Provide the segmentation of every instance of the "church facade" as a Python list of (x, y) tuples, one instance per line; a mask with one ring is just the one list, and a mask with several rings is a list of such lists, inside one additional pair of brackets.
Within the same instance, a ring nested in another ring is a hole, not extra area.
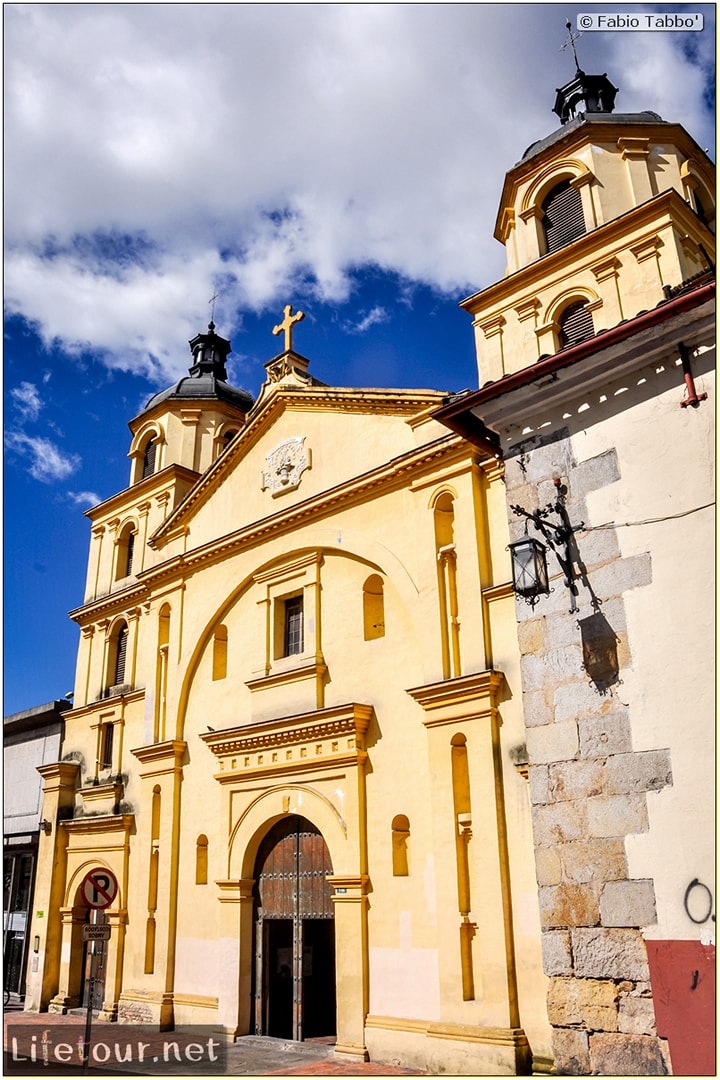
[(29, 1007), (64, 1013), (83, 1002), (85, 963), (81, 926), (90, 918), (81, 885), (90, 868), (106, 868), (118, 882), (118, 895), (104, 915), (111, 928), (96, 1003), (102, 1017), (161, 1025), (207, 1025), (229, 1038), (251, 1032), (295, 1039), (336, 1036), (336, 1054), (460, 1072), (526, 1072), (551, 1056), (538, 921), (513, 598), (508, 578), (507, 533), (500, 467), (492, 443), (480, 451), (430, 418), (444, 397), (436, 391), (335, 389), (317, 381), (291, 343), (295, 318), (286, 308), (284, 351), (267, 364), (267, 379), (256, 402), (227, 384), (224, 363), (230, 344), (210, 329), (191, 341), (194, 363), (187, 378), (153, 398), (132, 424), (130, 485), (88, 513), (92, 534), (85, 601), (73, 614), (81, 633), (75, 692), (60, 763), (43, 767), (46, 813), (59, 823), (44, 843), (36, 907), (52, 914), (32, 930), (40, 936), (41, 963), (27, 990)]
[[(480, 389), (453, 398), (434, 390), (360, 389), (324, 386), (292, 343), (303, 313), (284, 310), (284, 350), (268, 362), (258, 400), (226, 383), (227, 342), (210, 327), (192, 341), (190, 375), (157, 395), (131, 423), (129, 485), (92, 510), (86, 597), (72, 615), (81, 630), (73, 709), (66, 713), (62, 760), (42, 766), (45, 817), (57, 826), (40, 840), (35, 904), (39, 962), (28, 975), (26, 1007), (66, 1013), (85, 1001), (86, 874), (98, 867), (118, 881), (118, 892), (101, 918), (111, 925), (95, 1002), (103, 1018), (161, 1026), (207, 1026), (229, 1039), (252, 1033), (295, 1039), (335, 1037), (337, 1055), (455, 1074), (569, 1073), (652, 1074), (707, 1067), (712, 911), (712, 598), (687, 587), (686, 572), (711, 573), (712, 347), (714, 176), (709, 161), (683, 129), (652, 114), (614, 114), (611, 83), (580, 73), (557, 97), (562, 128), (530, 149), (507, 176), (495, 233), (508, 250), (508, 276), (464, 302), (475, 328)], [(513, 584), (508, 546), (526, 535), (545, 541), (533, 586), (527, 553)]]

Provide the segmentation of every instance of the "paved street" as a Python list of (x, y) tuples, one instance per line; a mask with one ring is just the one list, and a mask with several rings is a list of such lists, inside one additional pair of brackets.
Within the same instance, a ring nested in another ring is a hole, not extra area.
[[(403, 1068), (396, 1064), (373, 1062), (346, 1062), (334, 1057), (332, 1041), (316, 1040), (301, 1043), (258, 1036), (244, 1036), (228, 1047), (213, 1040), (210, 1028), (204, 1034), (196, 1031), (157, 1032), (131, 1025), (108, 1024), (94, 1021), (92, 1026), (91, 1057), (88, 1073), (92, 1075), (222, 1075), (237, 1076), (289, 1075), (360, 1076), (423, 1075), (422, 1071)], [(75, 1076), (81, 1074), (77, 1045), (84, 1035), (85, 1019), (83, 1015), (62, 1016), (45, 1013), (24, 1013), (16, 1003), (5, 1008), (5, 1075)]]

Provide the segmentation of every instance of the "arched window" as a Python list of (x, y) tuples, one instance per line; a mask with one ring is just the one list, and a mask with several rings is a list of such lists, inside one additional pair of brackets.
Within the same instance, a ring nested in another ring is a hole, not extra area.
[(118, 540), (117, 546), (116, 573), (116, 580), (121, 580), (131, 575), (133, 570), (134, 553), (136, 532), (134, 524), (130, 523), (123, 530)]
[(564, 309), (558, 320), (559, 330), (559, 341), (561, 349), (573, 345), (592, 337), (594, 333), (592, 314), (587, 310), (588, 300), (583, 300), (572, 303)]
[(204, 834), (200, 834), (197, 839), (196, 844), (196, 884), (206, 885), (208, 881), (208, 838)]
[(152, 435), (148, 440), (144, 448), (141, 479), (144, 479), (155, 472), (156, 456), (157, 446)]
[(125, 684), (128, 637), (128, 626), (123, 622), (114, 629), (110, 641), (108, 661), (107, 689), (111, 690)]
[(392, 856), (393, 876), (409, 876), (409, 869), (408, 850), (410, 834), (409, 819), (404, 815), (396, 815), (392, 822)]
[(372, 574), (365, 582), (363, 588), (363, 614), (364, 640), (371, 640), (384, 636), (385, 632), (384, 600), (383, 583), (380, 575)]
[(227, 674), (228, 634), (226, 625), (222, 625), (216, 628), (213, 640), (212, 667), (212, 677), (213, 681), (224, 679)]
[(552, 254), (587, 232), (580, 193), (568, 180), (564, 180), (553, 188), (545, 198), (542, 204), (546, 254)]

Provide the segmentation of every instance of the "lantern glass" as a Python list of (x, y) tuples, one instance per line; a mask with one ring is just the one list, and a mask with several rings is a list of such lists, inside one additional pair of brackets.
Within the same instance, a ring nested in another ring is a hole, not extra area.
[(525, 536), (520, 540), (509, 545), (511, 554), (514, 590), (517, 594), (526, 598), (549, 592), (549, 588), (545, 546), (532, 537)]

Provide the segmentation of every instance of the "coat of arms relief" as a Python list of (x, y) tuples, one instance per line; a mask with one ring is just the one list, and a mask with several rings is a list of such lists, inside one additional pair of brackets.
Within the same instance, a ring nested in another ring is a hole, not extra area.
[(293, 437), (280, 444), (267, 455), (267, 470), (263, 471), (261, 484), (262, 490), (270, 490), (273, 497), (295, 489), (299, 486), (303, 472), (311, 467), (311, 450), (304, 447), (305, 437)]

